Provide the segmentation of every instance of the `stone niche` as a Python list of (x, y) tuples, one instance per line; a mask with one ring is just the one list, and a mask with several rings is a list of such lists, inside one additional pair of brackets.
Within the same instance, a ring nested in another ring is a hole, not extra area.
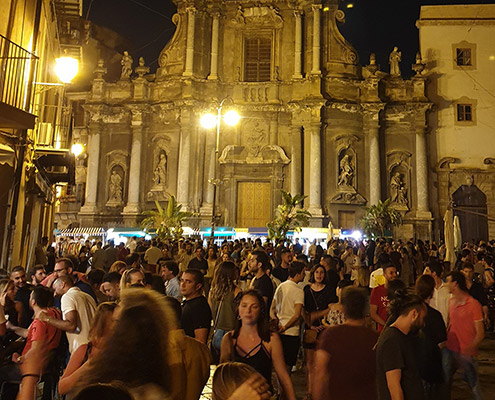
[(331, 200), (331, 203), (338, 204), (346, 204), (363, 205), (366, 203), (366, 199), (358, 193), (357, 189), (358, 185), (357, 181), (358, 171), (358, 161), (356, 148), (357, 144), (360, 140), (356, 135), (340, 135), (335, 138), (336, 150), (336, 159), (337, 165), (335, 166), (337, 187), (336, 189), (337, 193)]
[(152, 147), (151, 158), (148, 162), (149, 170), (152, 173), (147, 176), (148, 181), (146, 185), (149, 189), (145, 198), (149, 201), (164, 201), (168, 198), (169, 188), (171, 187), (172, 179), (171, 174), (172, 170), (170, 167), (171, 139), (168, 135), (160, 134), (153, 137), (152, 142)]
[(412, 154), (406, 151), (401, 151), (397, 150), (387, 154), (387, 165), (388, 193), (388, 197), (391, 201), (391, 203), (397, 210), (406, 212), (411, 209), (411, 193), (411, 170), (410, 161)]
[(107, 167), (106, 182), (105, 205), (108, 207), (116, 208), (124, 206), (127, 193), (126, 194), (127, 183), (126, 185), (128, 170), (128, 153), (121, 150), (115, 150), (107, 153)]

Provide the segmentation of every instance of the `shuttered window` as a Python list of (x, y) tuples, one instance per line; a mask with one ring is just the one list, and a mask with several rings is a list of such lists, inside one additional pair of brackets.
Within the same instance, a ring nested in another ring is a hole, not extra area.
[(270, 81), (271, 63), (271, 39), (267, 38), (245, 38), (245, 67), (244, 71), (245, 81), (250, 82), (259, 82)]

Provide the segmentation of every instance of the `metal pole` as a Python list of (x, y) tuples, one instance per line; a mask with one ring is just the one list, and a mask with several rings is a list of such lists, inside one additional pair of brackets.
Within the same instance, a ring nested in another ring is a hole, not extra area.
[(215, 157), (214, 172), (214, 176), (212, 181), (213, 187), (213, 198), (212, 209), (211, 232), (210, 241), (214, 243), (214, 235), (216, 223), (216, 208), (217, 186), (219, 182), (217, 177), (218, 173), (219, 144), (220, 132), (221, 116), (221, 112), (223, 104), (223, 100), (217, 109), (216, 134)]

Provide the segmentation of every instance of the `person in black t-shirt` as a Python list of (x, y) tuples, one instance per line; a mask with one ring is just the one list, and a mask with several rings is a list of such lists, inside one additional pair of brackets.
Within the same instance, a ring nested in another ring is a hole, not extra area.
[(272, 275), (276, 278), (280, 280), (280, 282), (284, 282), (288, 279), (289, 275), (289, 266), (292, 260), (292, 255), (291, 251), (287, 248), (283, 247), (281, 251), (281, 264), (274, 268), (272, 272)]
[(212, 320), (212, 314), (206, 298), (202, 295), (204, 282), (203, 274), (198, 269), (187, 269), (182, 275), (180, 282), (181, 293), (185, 299), (182, 304), (182, 311), (181, 324), (186, 335), (192, 337), (201, 342), (206, 344)]
[(415, 356), (410, 334), (417, 332), (423, 327), (427, 309), (422, 299), (416, 295), (406, 295), (401, 292), (390, 304), (391, 313), (393, 317), (397, 316), (394, 323), (384, 329), (379, 339), (377, 347), (376, 368), (378, 400), (389, 400), (393, 398), (402, 398), (406, 400), (424, 400), (424, 391)]
[(468, 291), (469, 295), (478, 301), (482, 306), (484, 321), (486, 324), (488, 321), (488, 299), (481, 283), (474, 281), (474, 268), (473, 264), (468, 262), (464, 262), (460, 271), (466, 278), (466, 284)]
[(208, 269), (208, 263), (206, 259), (204, 257), (204, 251), (201, 247), (197, 247), (195, 251), (196, 257), (190, 260), (188, 265), (188, 269), (193, 269), (200, 270), (205, 276)]
[(321, 258), (320, 263), (326, 270), (326, 274), (325, 283), (332, 296), (331, 303), (335, 303), (339, 301), (338, 300), (336, 293), (337, 286), (339, 281), (340, 281), (340, 277), (337, 268), (338, 264), (337, 260), (333, 257), (329, 255), (325, 255)]
[(249, 271), (255, 275), (251, 282), (251, 287), (259, 292), (263, 298), (268, 310), (270, 308), (273, 297), (274, 289), (272, 281), (266, 273), (266, 271), (270, 266), (268, 255), (263, 250), (256, 250), (252, 252), (248, 262)]

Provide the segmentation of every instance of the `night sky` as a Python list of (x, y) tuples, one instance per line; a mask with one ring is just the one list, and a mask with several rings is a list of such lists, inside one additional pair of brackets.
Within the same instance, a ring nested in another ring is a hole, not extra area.
[[(346, 14), (346, 23), (340, 27), (342, 34), (358, 51), (361, 65), (368, 64), (369, 54), (375, 51), (379, 63), (384, 71), (388, 71), (388, 56), (394, 46), (398, 46), (403, 55), (401, 67), (404, 76), (411, 75), (410, 66), (414, 61), (418, 46), (418, 31), (414, 23), (419, 18), (420, 5), (460, 4), (495, 4), (495, 0), (345, 0), (341, 6)], [(117, 50), (129, 50), (135, 61), (142, 55), (153, 71), (157, 68), (157, 60), (161, 50), (172, 36), (175, 28), (170, 19), (176, 10), (171, 0), (84, 0), (84, 16), (95, 23), (111, 29), (122, 35), (132, 44), (130, 48)], [(354, 4), (353, 8), (345, 7), (350, 1)]]

